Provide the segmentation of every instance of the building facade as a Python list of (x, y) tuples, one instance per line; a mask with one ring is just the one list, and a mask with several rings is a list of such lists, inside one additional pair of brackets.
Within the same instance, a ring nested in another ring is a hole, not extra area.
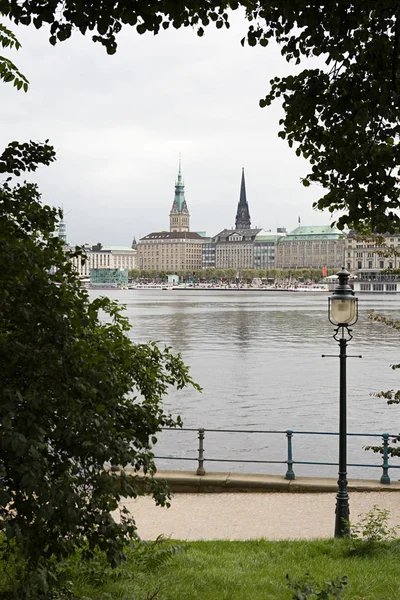
[(137, 268), (137, 263), (136, 259), (137, 253), (136, 249), (123, 246), (103, 246), (99, 243), (91, 247), (87, 246), (84, 247), (85, 254), (85, 258), (75, 257), (72, 260), (74, 266), (80, 277), (89, 277), (92, 269), (120, 269), (129, 271)]
[(215, 268), (216, 266), (216, 243), (209, 238), (203, 238), (202, 253), (202, 269)]
[(240, 195), (236, 214), (235, 229), (226, 229), (217, 234), (212, 240), (215, 247), (215, 267), (220, 269), (233, 268), (238, 270), (245, 269), (252, 269), (265, 270), (275, 267), (275, 248), (278, 239), (286, 234), (286, 230), (282, 228), (276, 232), (266, 231), (260, 228), (252, 228), (246, 190), (244, 168), (242, 168)]
[(346, 242), (346, 250), (345, 265), (348, 271), (352, 273), (357, 274), (362, 271), (367, 277), (369, 272), (373, 272), (385, 270), (398, 269), (400, 266), (400, 257), (396, 255), (396, 251), (391, 255), (386, 255), (387, 251), (392, 249), (400, 252), (400, 234), (383, 234), (383, 243), (379, 246), (372, 238), (368, 239), (363, 239), (352, 232), (348, 236)]
[(95, 268), (90, 270), (90, 283), (92, 287), (108, 287), (114, 288), (125, 287), (128, 285), (128, 271), (123, 269), (103, 268)]
[(202, 251), (203, 239), (198, 233), (192, 232), (175, 232), (153, 232), (140, 239), (138, 243), (138, 268), (145, 271), (154, 270), (158, 272), (163, 271), (167, 272), (188, 271), (200, 270), (202, 267)]
[(238, 269), (253, 268), (254, 260), (254, 241), (258, 233), (263, 230), (257, 229), (253, 229), (235, 230), (224, 230), (212, 239), (215, 243), (215, 266), (219, 269), (234, 268)]
[(203, 263), (202, 249), (204, 238), (196, 232), (190, 232), (190, 217), (185, 198), (185, 191), (181, 168), (181, 161), (179, 161), (178, 177), (175, 186), (175, 193), (170, 215), (170, 231), (153, 232), (140, 239), (137, 245), (138, 269), (148, 271), (153, 270), (157, 272), (163, 271), (170, 272), (201, 270)]
[(276, 246), (276, 253), (275, 266), (280, 269), (315, 268), (340, 268), (344, 265), (346, 237), (342, 232), (329, 226), (299, 226), (285, 237), (279, 239)]
[(190, 232), (190, 216), (185, 199), (184, 184), (181, 169), (181, 159), (179, 159), (178, 177), (175, 186), (175, 192), (174, 199), (170, 213), (170, 232)]
[(235, 230), (251, 230), (251, 222), (249, 208), (247, 200), (245, 183), (244, 168), (242, 168), (242, 172), (240, 194), (235, 223)]
[(255, 237), (253, 249), (253, 269), (258, 270), (268, 270), (275, 267), (275, 256), (277, 241), (286, 235), (286, 228), (278, 228), (276, 232), (267, 231), (261, 230)]

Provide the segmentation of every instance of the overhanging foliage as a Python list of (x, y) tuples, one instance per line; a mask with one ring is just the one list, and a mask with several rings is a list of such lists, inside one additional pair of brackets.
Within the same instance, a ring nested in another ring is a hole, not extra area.
[[(70, 260), (72, 254), (54, 233), (60, 216), (60, 211), (41, 204), (36, 184), (13, 182), (10, 177), (0, 185), (0, 245), (2, 253), (2, 268), (0, 272), (0, 370), (2, 374), (0, 393), (0, 530), (0, 549), (7, 561), (18, 556), (16, 598), (46, 597), (47, 590), (57, 578), (57, 561), (81, 547), (88, 557), (98, 550), (105, 552), (111, 565), (117, 565), (124, 557), (124, 544), (135, 535), (134, 519), (122, 510), (120, 523), (112, 515), (123, 497), (135, 497), (144, 491), (134, 475), (114, 474), (108, 465), (132, 466), (148, 475), (147, 489), (161, 505), (168, 501), (167, 487), (151, 479), (155, 469), (152, 448), (162, 427), (173, 427), (181, 422), (163, 411), (162, 400), (171, 386), (180, 389), (193, 382), (180, 356), (153, 344), (134, 344), (127, 335), (130, 326), (117, 304), (106, 298), (98, 298), (90, 302), (86, 291), (81, 289)], [(35, 169), (38, 164), (48, 164), (54, 160), (54, 150), (48, 144), (12, 143), (0, 157), (1, 169), (13, 173)]]
[(259, 102), (263, 108), (276, 99), (282, 100), (285, 114), (280, 135), (311, 163), (311, 170), (303, 179), (303, 185), (317, 184), (322, 187), (321, 197), (314, 207), (341, 213), (336, 223), (339, 228), (349, 227), (361, 231), (381, 232), (398, 230), (400, 226), (399, 207), (399, 84), (400, 7), (390, 0), (292, 0), (269, 0), (218, 2), (206, 0), (188, 0), (183, 3), (167, 0), (156, 2), (122, 0), (117, 3), (93, 2), (89, 0), (54, 0), (44, 3), (38, 0), (0, 0), (0, 11), (17, 23), (39, 27), (50, 24), (50, 40), (51, 44), (68, 39), (76, 28), (82, 33), (93, 32), (93, 40), (102, 43), (110, 55), (117, 50), (117, 35), (125, 25), (134, 26), (138, 34), (149, 32), (155, 34), (170, 27), (192, 27), (202, 36), (206, 27), (214, 23), (217, 28), (229, 27), (230, 11), (242, 8), (250, 25), (244, 43), (267, 46), (270, 39), (276, 40), (284, 57), (295, 65), (317, 56), (318, 65), (307, 63), (304, 70), (285, 77), (272, 79), (269, 93)]

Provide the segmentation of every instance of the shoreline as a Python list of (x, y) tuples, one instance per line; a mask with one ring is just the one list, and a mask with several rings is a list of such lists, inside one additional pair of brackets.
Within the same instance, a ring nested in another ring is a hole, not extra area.
[[(265, 493), (278, 492), (295, 494), (302, 493), (332, 493), (337, 492), (338, 486), (336, 478), (316, 477), (298, 477), (292, 480), (285, 479), (284, 476), (276, 475), (251, 474), (224, 472), (210, 472), (202, 476), (186, 471), (166, 471), (158, 470), (153, 479), (166, 481), (172, 493), (200, 494), (205, 493), (236, 493), (240, 492), (251, 493)], [(358, 479), (349, 479), (347, 488), (349, 492), (380, 492), (393, 493), (400, 492), (400, 481), (394, 480), (388, 484), (383, 484), (376, 480)], [(125, 472), (130, 475), (135, 475), (134, 470), (126, 467)], [(137, 473), (138, 478), (144, 481), (145, 477), (142, 473)]]

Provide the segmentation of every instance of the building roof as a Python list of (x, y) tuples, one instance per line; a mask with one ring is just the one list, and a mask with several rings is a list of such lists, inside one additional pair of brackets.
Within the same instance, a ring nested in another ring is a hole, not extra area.
[(327, 225), (319, 226), (300, 226), (295, 229), (286, 236), (283, 241), (303, 240), (332, 239), (339, 239), (344, 237), (346, 235), (343, 232), (334, 227)]
[(187, 212), (187, 207), (185, 199), (184, 190), (184, 185), (181, 168), (181, 157), (179, 157), (179, 162), (178, 177), (175, 186), (175, 194), (171, 212), (175, 212), (176, 211), (180, 213), (185, 209)]
[(195, 232), (180, 232), (176, 231), (170, 232), (163, 231), (161, 232), (153, 232), (141, 238), (140, 242), (144, 241), (162, 239), (177, 239), (198, 240), (205, 240), (202, 236)]
[(102, 252), (104, 251), (119, 252), (117, 251), (131, 252), (131, 253), (135, 251), (132, 247), (126, 246), (103, 246), (100, 251)]
[(255, 242), (271, 241), (275, 241), (282, 237), (286, 237), (285, 233), (278, 232), (274, 232), (262, 230), (260, 230), (260, 232), (256, 235)]
[(232, 235), (236, 233), (244, 237), (243, 241), (247, 241), (252, 240), (263, 230), (259, 228), (255, 229), (226, 229), (222, 231), (213, 237), (213, 241), (223, 241)]
[(244, 168), (242, 168), (242, 175), (241, 182), (240, 197), (237, 210), (235, 225), (236, 229), (245, 228), (251, 228), (251, 222), (248, 204), (246, 194), (245, 180), (244, 173)]

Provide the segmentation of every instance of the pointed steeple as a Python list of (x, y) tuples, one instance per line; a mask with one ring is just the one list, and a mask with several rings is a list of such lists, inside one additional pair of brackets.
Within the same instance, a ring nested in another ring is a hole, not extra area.
[(244, 229), (250, 229), (251, 225), (249, 209), (246, 196), (246, 192), (244, 172), (244, 166), (242, 169), (241, 187), (240, 192), (240, 197), (237, 210), (235, 228), (243, 230)]
[(178, 211), (181, 212), (182, 210), (183, 204), (185, 200), (184, 193), (184, 184), (182, 175), (181, 164), (181, 155), (179, 155), (179, 167), (177, 180), (175, 186), (175, 196), (174, 200), (176, 203)]
[(170, 213), (170, 231), (189, 231), (189, 219), (190, 217), (185, 198), (183, 176), (182, 178), (181, 159), (181, 155), (179, 155), (179, 163), (178, 176), (175, 185), (175, 192), (173, 204)]
[(67, 232), (66, 225), (64, 220), (63, 207), (62, 208), (62, 214), (58, 224), (57, 230), (57, 234), (60, 240), (65, 244), (67, 244)]

